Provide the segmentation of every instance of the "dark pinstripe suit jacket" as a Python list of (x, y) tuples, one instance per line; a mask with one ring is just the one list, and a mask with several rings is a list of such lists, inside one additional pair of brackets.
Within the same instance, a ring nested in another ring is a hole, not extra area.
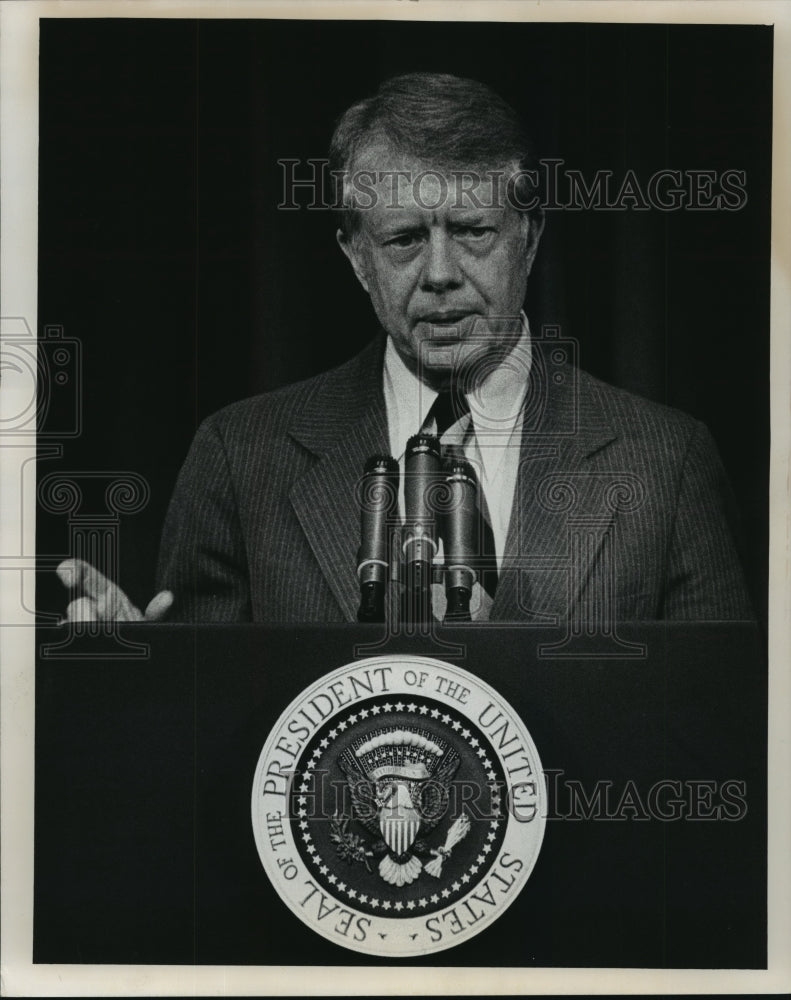
[[(712, 440), (704, 426), (685, 415), (611, 387), (571, 367), (549, 379), (539, 360), (531, 374), (519, 472), (504, 567), (491, 613), (491, 620), (548, 622), (572, 613), (587, 618), (608, 607), (618, 620), (752, 618), (732, 537), (727, 483)], [(158, 584), (175, 592), (174, 619), (190, 621), (329, 622), (355, 620), (358, 601), (356, 553), (359, 542), (359, 510), (354, 490), (367, 456), (389, 450), (381, 376), (384, 339), (381, 335), (355, 359), (316, 378), (229, 406), (202, 423), (177, 483), (163, 531)]]

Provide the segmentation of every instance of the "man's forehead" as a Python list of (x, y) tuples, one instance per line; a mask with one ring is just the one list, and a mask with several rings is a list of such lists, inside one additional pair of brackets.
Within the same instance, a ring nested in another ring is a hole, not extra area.
[(357, 158), (346, 185), (358, 207), (380, 208), (435, 212), (502, 209), (506, 204), (506, 185), (511, 172), (507, 165), (486, 167), (475, 164), (451, 166), (394, 152), (385, 148), (375, 147), (367, 150), (363, 156)]

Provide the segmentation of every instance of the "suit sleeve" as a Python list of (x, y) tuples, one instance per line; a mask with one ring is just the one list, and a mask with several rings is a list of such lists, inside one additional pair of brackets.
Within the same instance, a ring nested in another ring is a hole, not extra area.
[(176, 484), (163, 528), (158, 567), (158, 588), (172, 590), (175, 600), (169, 618), (176, 621), (197, 622), (242, 622), (251, 620), (251, 607), (248, 563), (235, 492), (225, 447), (221, 436), (210, 417), (199, 428)]
[(704, 425), (696, 423), (679, 477), (678, 499), (669, 545), (663, 618), (671, 619), (698, 620), (742, 620), (754, 618), (741, 567), (736, 544), (736, 512), (731, 490), (713, 440)]

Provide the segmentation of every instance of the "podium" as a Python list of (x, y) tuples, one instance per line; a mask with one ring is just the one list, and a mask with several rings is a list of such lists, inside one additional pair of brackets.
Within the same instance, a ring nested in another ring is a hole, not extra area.
[[(146, 625), (120, 626), (121, 642), (147, 645), (146, 658), (116, 659), (88, 635), (69, 644), (71, 659), (38, 659), (36, 681), (34, 962), (46, 963), (138, 963), (238, 965), (381, 965), (385, 962), (332, 944), (299, 921), (279, 899), (258, 858), (251, 825), (250, 804), (254, 770), (267, 736), (286, 706), (318, 677), (361, 656), (419, 654), (457, 664), (483, 679), (514, 707), (538, 747), (549, 795), (544, 842), (533, 871), (521, 894), (495, 923), (456, 948), (406, 961), (406, 965), (531, 967), (762, 968), (766, 962), (766, 672), (761, 635), (751, 624), (656, 624), (621, 626), (620, 633), (642, 656), (541, 656), (552, 634), (546, 630), (472, 625), (440, 629), (430, 635), (382, 637), (377, 626), (302, 627)], [(37, 648), (57, 647), (65, 630), (41, 629)]]

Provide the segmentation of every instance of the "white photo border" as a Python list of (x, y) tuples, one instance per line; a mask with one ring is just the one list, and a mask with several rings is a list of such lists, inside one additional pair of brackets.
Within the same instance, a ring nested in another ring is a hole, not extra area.
[[(6, 627), (0, 631), (0, 777), (2, 781), (2, 953), (0, 957), (4, 996), (268, 995), (443, 994), (775, 993), (791, 990), (791, 794), (791, 673), (788, 668), (791, 589), (789, 582), (789, 414), (791, 410), (791, 84), (791, 7), (782, 0), (666, 0), (603, 2), (599, 0), (370, 0), (293, 2), (188, 0), (4, 0), (0, 8), (0, 190), (2, 201), (0, 296), (3, 317), (24, 317), (36, 331), (37, 261), (38, 27), (39, 18), (247, 18), (505, 21), (627, 23), (774, 24), (774, 73), (771, 300), (771, 410), (769, 620), (768, 970), (468, 969), (376, 969), (355, 968), (32, 965), (33, 918), (34, 628)], [(3, 447), (0, 482), (0, 527), (4, 552), (33, 552), (35, 516), (21, 516), (35, 498), (21, 488), (25, 465), (35, 454), (35, 446)], [(0, 573), (0, 622), (23, 627), (27, 619), (19, 606), (16, 574)], [(0, 392), (0, 418), (15, 411), (18, 401)]]

